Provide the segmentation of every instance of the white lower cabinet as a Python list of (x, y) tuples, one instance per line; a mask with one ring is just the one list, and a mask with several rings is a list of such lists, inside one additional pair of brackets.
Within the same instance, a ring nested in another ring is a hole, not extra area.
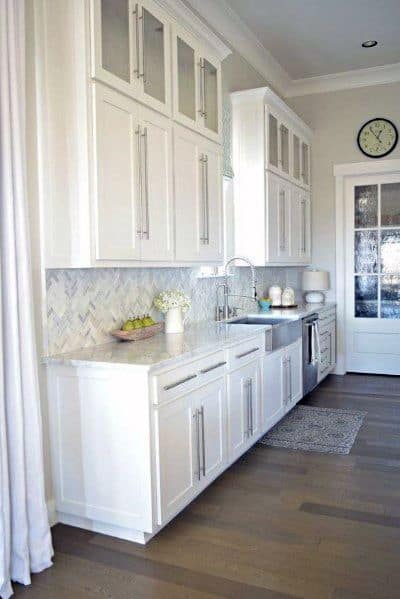
[(303, 392), (302, 354), (302, 340), (300, 339), (286, 348), (285, 349), (285, 360), (286, 402), (285, 401), (286, 412), (288, 411), (301, 400)]
[(336, 309), (333, 308), (323, 312), (319, 316), (319, 331), (320, 353), (320, 361), (318, 375), (318, 382), (322, 381), (334, 368), (336, 364)]
[(302, 397), (301, 339), (276, 353), (264, 355), (265, 335), (261, 334), (224, 347), (173, 367), (150, 370), (146, 367), (120, 364), (62, 365), (56, 363), (48, 365), (48, 392), (50, 416), (51, 444), (57, 520), (64, 523), (134, 541), (145, 543), (232, 463), (246, 451)]
[(159, 406), (155, 411), (157, 471), (159, 501), (158, 524), (163, 525), (217, 476), (226, 466), (226, 404), (225, 379), (222, 377), (212, 382)]
[(230, 461), (234, 461), (252, 445), (257, 439), (260, 433), (260, 410), (261, 388), (261, 373), (260, 360), (257, 359), (241, 367), (228, 375), (228, 449)]
[(281, 419), (285, 412), (286, 390), (286, 372), (285, 361), (286, 359), (285, 350), (280, 350), (264, 356), (263, 361), (263, 393), (261, 405), (262, 407), (262, 426), (264, 430), (268, 430), (273, 426)]

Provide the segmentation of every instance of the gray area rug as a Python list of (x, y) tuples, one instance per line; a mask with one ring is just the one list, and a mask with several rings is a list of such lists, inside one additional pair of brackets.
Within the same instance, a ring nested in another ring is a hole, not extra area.
[(263, 437), (260, 439), (259, 443), (268, 446), (286, 448), (296, 450), (304, 450), (330, 453), (349, 454), (367, 412), (324, 408), (309, 406), (297, 406), (289, 413)]

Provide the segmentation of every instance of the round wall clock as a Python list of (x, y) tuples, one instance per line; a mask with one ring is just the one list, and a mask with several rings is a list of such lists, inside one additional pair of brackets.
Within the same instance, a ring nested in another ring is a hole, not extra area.
[(366, 156), (373, 158), (380, 158), (385, 156), (392, 152), (396, 146), (398, 139), (398, 132), (396, 127), (390, 120), (383, 118), (374, 118), (364, 124), (358, 133), (357, 142), (360, 149)]

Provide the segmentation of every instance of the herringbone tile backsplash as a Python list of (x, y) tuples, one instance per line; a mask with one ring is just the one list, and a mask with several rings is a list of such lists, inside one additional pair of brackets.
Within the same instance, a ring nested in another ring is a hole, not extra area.
[[(188, 322), (198, 322), (215, 318), (216, 289), (222, 280), (218, 278), (198, 278), (196, 269), (186, 268), (97, 268), (91, 269), (49, 270), (46, 274), (47, 298), (47, 333), (49, 354), (62, 353), (76, 349), (110, 341), (109, 331), (119, 327), (132, 314), (150, 313), (158, 321), (163, 316), (152, 307), (154, 296), (166, 289), (180, 289), (190, 296), (192, 304), (186, 318)], [(299, 290), (299, 275), (302, 269), (257, 268), (258, 294), (263, 295), (271, 284), (289, 285)], [(248, 268), (235, 268), (235, 277), (231, 279), (232, 293), (247, 294), (249, 290), (249, 282), (250, 272)], [(245, 300), (237, 299), (234, 304), (246, 307)], [(254, 309), (254, 305), (250, 301), (248, 309)]]

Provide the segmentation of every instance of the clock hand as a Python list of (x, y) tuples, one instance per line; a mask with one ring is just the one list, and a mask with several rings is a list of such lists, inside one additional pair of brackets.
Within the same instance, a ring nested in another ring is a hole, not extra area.
[(374, 131), (371, 126), (369, 128), (371, 132), (378, 140), (379, 142), (379, 139), (375, 132)]

